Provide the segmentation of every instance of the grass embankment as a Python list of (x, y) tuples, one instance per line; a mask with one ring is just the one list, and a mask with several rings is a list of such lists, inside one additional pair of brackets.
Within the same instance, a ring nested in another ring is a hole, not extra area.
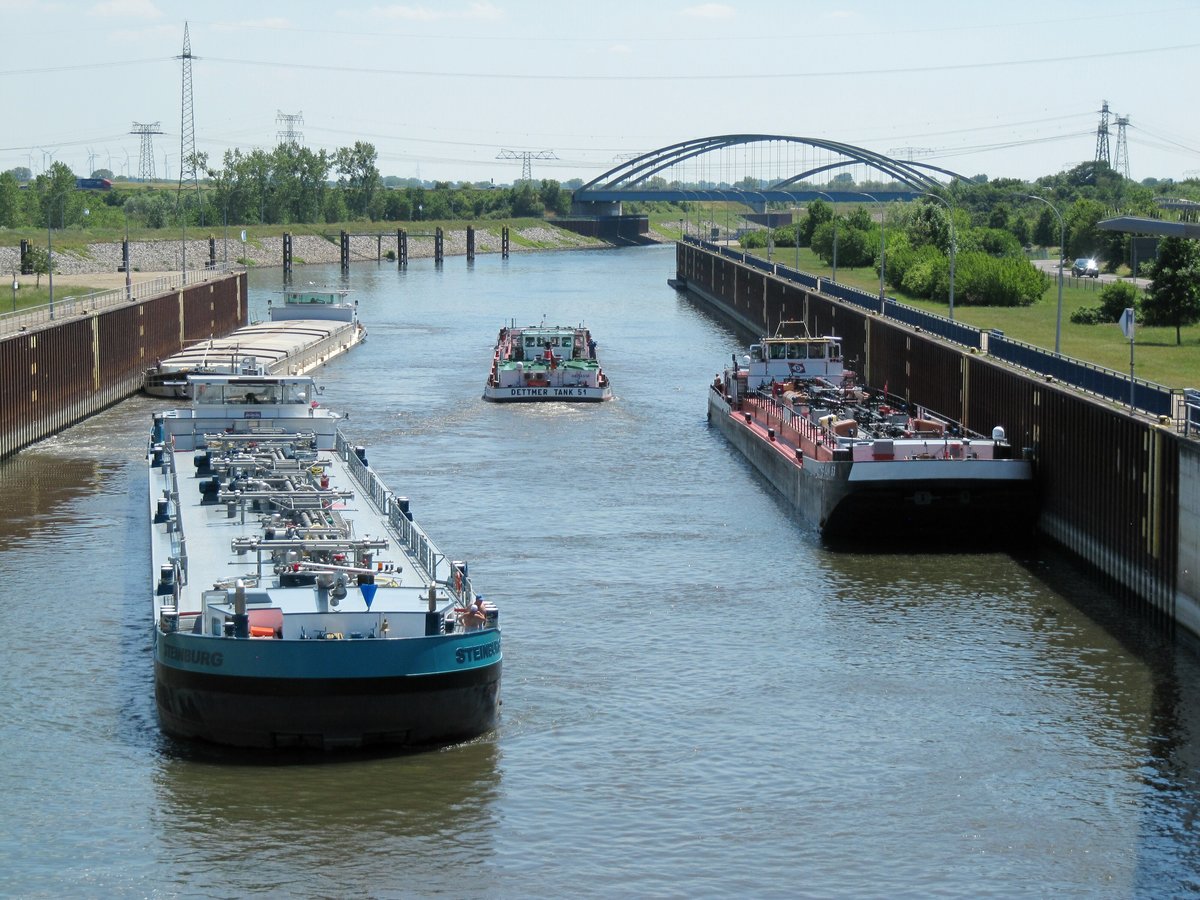
[[(1092, 279), (1077, 279), (1068, 276), (1064, 281), (1060, 348), (1063, 355), (1122, 372), (1129, 372), (1130, 346), (1117, 324), (1080, 325), (1071, 322), (1071, 314), (1081, 308), (1098, 306), (1101, 284)], [(1177, 344), (1175, 328), (1153, 328), (1138, 325), (1134, 350), (1135, 376), (1173, 388), (1200, 386), (1200, 325), (1183, 328), (1180, 333), (1182, 343)], [(1002, 330), (1005, 336), (1049, 350), (1054, 350), (1057, 313), (1057, 281), (1053, 278), (1041, 299), (1029, 307), (986, 307), (955, 305), (954, 319), (977, 328)], [(838, 281), (872, 293), (878, 292), (878, 272), (872, 268), (849, 269), (838, 267)], [(887, 297), (944, 317), (949, 314), (948, 302), (912, 297), (888, 287)], [(799, 270), (824, 277), (831, 277), (831, 270), (808, 250), (801, 248)], [(775, 261), (794, 267), (794, 248), (774, 254)]]
[[(1099, 306), (1100, 283), (1092, 279), (1077, 279), (1069, 276), (1064, 280), (1060, 348), (1063, 355), (1121, 372), (1130, 371), (1130, 345), (1117, 324), (1080, 325), (1071, 322), (1071, 314), (1082, 308)], [(1171, 388), (1200, 387), (1200, 324), (1180, 329), (1181, 343), (1177, 344), (1175, 328), (1136, 326), (1134, 357), (1136, 376)], [(1029, 307), (969, 307), (956, 302), (953, 319), (976, 328), (1001, 330), (1006, 337), (1054, 351), (1058, 299), (1056, 279), (1052, 279), (1041, 299)], [(797, 264), (794, 248), (777, 248), (772, 257), (773, 261), (819, 277), (832, 277), (831, 269), (806, 248), (801, 248)], [(875, 268), (849, 269), (839, 265), (837, 281), (873, 293), (878, 293), (879, 277)], [(911, 297), (888, 286), (887, 297), (941, 316), (949, 316), (948, 302)], [(766, 251), (756, 251), (764, 259)]]

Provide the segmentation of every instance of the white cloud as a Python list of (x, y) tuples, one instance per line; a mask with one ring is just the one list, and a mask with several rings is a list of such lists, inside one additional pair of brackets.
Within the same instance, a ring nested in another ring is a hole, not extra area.
[(613, 45), (608, 48), (608, 53), (617, 56), (627, 56), (631, 55), (633, 51), (628, 45), (622, 44), (616, 44), (618, 45)]
[(151, 0), (106, 0), (93, 6), (89, 11), (90, 15), (109, 18), (133, 18), (156, 19), (160, 18), (164, 15)]
[(419, 22), (430, 22), (448, 20), (481, 20), (488, 21), (497, 20), (503, 17), (502, 11), (492, 4), (483, 0), (483, 2), (474, 2), (461, 9), (433, 8), (422, 5), (394, 5), (382, 7), (376, 7), (370, 11), (370, 15), (392, 20)]
[(733, 8), (727, 5), (719, 3), (705, 3), (697, 6), (686, 8), (684, 14), (698, 18), (721, 19), (727, 19), (734, 18), (735, 12)]

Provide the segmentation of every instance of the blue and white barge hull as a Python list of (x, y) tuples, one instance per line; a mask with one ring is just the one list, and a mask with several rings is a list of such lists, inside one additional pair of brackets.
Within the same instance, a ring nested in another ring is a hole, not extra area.
[(155, 415), (148, 456), (153, 584), (153, 642), (156, 701), (161, 727), (171, 735), (242, 747), (430, 747), (478, 736), (494, 727), (498, 716), (502, 651), (497, 609), (473, 591), (466, 563), (447, 559), (413, 520), (408, 501), (388, 491), (369, 467), (364, 448), (351, 445), (337, 427), (339, 418), (317, 404), (311, 377), (193, 376), (193, 406)]

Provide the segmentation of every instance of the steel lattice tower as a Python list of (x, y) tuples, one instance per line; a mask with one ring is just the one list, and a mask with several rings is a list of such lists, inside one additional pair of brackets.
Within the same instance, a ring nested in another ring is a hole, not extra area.
[(1117, 138), (1115, 168), (1117, 172), (1127, 179), (1130, 177), (1126, 128), (1130, 121), (1128, 116), (1116, 116), (1115, 121), (1117, 128)]
[(181, 129), (181, 155), (179, 188), (180, 200), (186, 181), (194, 185), (199, 199), (200, 187), (197, 175), (194, 124), (192, 81), (192, 61), (194, 57), (191, 51), (188, 25), (185, 21), (185, 30), (183, 52), (179, 58), (182, 60), (182, 106)]
[(502, 149), (497, 155), (496, 159), (522, 159), (522, 181), (532, 181), (531, 159), (558, 159), (552, 150), (534, 151), (517, 151)]
[(1102, 102), (1101, 117), (1097, 130), (1097, 139), (1095, 155), (1095, 161), (1110, 164), (1109, 125), (1109, 108), (1107, 100)]
[(277, 110), (276, 124), (281, 127), (277, 134), (277, 138), (280, 144), (300, 144), (304, 141), (302, 132), (297, 131), (295, 126), (304, 124), (302, 112), (293, 115)]
[(141, 145), (139, 167), (139, 180), (143, 182), (155, 179), (155, 169), (152, 140), (152, 135), (163, 133), (160, 128), (160, 122), (148, 123), (133, 122), (130, 133), (141, 135)]

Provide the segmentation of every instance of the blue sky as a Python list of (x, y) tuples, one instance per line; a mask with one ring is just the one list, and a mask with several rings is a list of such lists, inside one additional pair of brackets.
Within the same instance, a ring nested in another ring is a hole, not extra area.
[(508, 183), (520, 176), (520, 161), (496, 159), (501, 150), (554, 154), (531, 163), (534, 178), (590, 179), (631, 155), (705, 135), (752, 132), (835, 140), (938, 165), (963, 174), (1032, 179), (1093, 158), (1102, 101), (1110, 105), (1110, 152), (1116, 162), (1118, 115), (1125, 117), (1130, 176), (1138, 180), (1200, 174), (1200, 126), (1194, 91), (1200, 80), (1200, 3), (1190, 0), (977, 3), (972, 0), (773, 2), (450, 0), (360, 3), (109, 0), (76, 3), (0, 0), (0, 34), (5, 35), (0, 74), (4, 113), (0, 133), (0, 170), (63, 161), (83, 176), (89, 164), (138, 175), (140, 143), (132, 123), (161, 123), (154, 139), (155, 175), (179, 177), (182, 43), (185, 20), (192, 40), (195, 145), (218, 164), (227, 149), (272, 148), (277, 141), (278, 113), (301, 114), (305, 146), (332, 149), (365, 139), (376, 146), (383, 175)]

